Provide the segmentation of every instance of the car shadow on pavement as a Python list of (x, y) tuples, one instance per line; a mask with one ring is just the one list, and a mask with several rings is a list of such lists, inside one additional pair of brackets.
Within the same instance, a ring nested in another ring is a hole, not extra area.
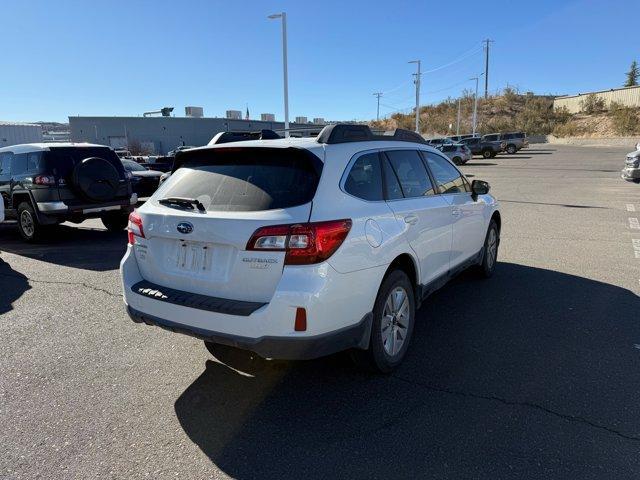
[(22, 240), (14, 223), (0, 225), (0, 250), (17, 255), (64, 266), (95, 271), (105, 271), (117, 269), (126, 250), (127, 242), (127, 236), (125, 231), (114, 233), (104, 230), (72, 227), (64, 225), (57, 226), (42, 243), (28, 243)]
[(475, 478), (534, 477), (557, 478), (593, 476), (627, 477), (640, 471), (640, 419), (636, 392), (640, 381), (640, 344), (640, 300), (632, 291), (577, 276), (516, 264), (500, 263), (493, 279), (481, 280), (469, 271), (429, 298), (417, 314), (418, 321), (410, 349), (404, 363), (392, 376), (364, 373), (351, 366), (344, 354), (307, 362), (280, 363), (259, 372), (241, 372), (210, 359), (203, 372), (175, 401), (175, 412), (182, 428), (216, 466), (234, 478)]
[(23, 295), (31, 287), (26, 276), (12, 269), (10, 265), (1, 258), (0, 259), (0, 315), (13, 310), (13, 303)]

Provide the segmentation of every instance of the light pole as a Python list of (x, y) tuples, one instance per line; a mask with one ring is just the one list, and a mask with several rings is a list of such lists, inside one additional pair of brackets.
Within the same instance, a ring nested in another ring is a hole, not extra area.
[(284, 87), (284, 104), (285, 126), (284, 124), (285, 132), (285, 137), (289, 137), (289, 119), (288, 96), (288, 77), (287, 54), (287, 44), (286, 21), (286, 12), (281, 12), (283, 13), (269, 15), (268, 19), (276, 19), (281, 18), (282, 22), (282, 35), (283, 65)]
[(374, 92), (373, 95), (377, 97), (377, 115), (376, 120), (379, 121), (379, 111), (380, 101), (380, 97), (383, 96), (383, 92)]
[(473, 132), (472, 130), (473, 135), (475, 135), (477, 126), (477, 116), (478, 94), (478, 85), (479, 77), (485, 74), (483, 73), (475, 77), (470, 78), (469, 80), (475, 80), (476, 84), (475, 89), (474, 108), (473, 113)]
[(415, 117), (415, 129), (416, 133), (420, 133), (419, 130), (419, 111), (420, 93), (421, 71), (421, 60), (408, 61), (408, 63), (413, 63), (417, 64), (417, 70), (415, 82), (416, 88), (416, 96)]

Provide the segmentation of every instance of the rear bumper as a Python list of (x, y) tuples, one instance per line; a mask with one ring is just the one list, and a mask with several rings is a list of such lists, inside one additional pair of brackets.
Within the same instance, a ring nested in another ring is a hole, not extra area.
[(181, 324), (140, 312), (128, 306), (126, 311), (134, 322), (157, 326), (170, 331), (196, 337), (206, 341), (227, 345), (254, 352), (264, 358), (270, 358), (288, 360), (298, 360), (313, 359), (328, 355), (351, 348), (366, 348), (371, 331), (372, 315), (367, 313), (358, 324), (335, 331), (315, 336), (299, 337), (285, 337), (265, 336), (257, 338), (245, 337), (223, 333)]
[(66, 216), (89, 216), (94, 214), (98, 215), (111, 211), (125, 210), (130, 211), (137, 202), (137, 194), (133, 193), (128, 200), (122, 200), (114, 202), (107, 202), (103, 204), (92, 204), (74, 205), (70, 206), (62, 201), (45, 201), (36, 203), (39, 212), (45, 215)]
[[(151, 283), (142, 277), (134, 249), (130, 245), (121, 263), (124, 300), (132, 319), (137, 322), (154, 325), (214, 342), (226, 344), (253, 351), (264, 357), (284, 359), (306, 359), (315, 358), (351, 348), (367, 348), (370, 334), (370, 316), (380, 283), (386, 270), (386, 265), (349, 273), (339, 273), (327, 263), (307, 266), (285, 267), (274, 293), (269, 299), (262, 302), (232, 300), (182, 291)], [(297, 308), (305, 308), (308, 328), (304, 331), (296, 331), (294, 326)]]

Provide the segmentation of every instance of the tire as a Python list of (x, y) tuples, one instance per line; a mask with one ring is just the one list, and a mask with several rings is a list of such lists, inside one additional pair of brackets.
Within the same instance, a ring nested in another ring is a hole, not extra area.
[[(354, 350), (352, 356), (358, 366), (382, 373), (390, 373), (401, 363), (408, 349), (413, 331), (415, 320), (415, 307), (414, 288), (405, 272), (399, 270), (395, 270), (386, 276), (381, 285), (374, 306), (370, 341), (368, 350)], [(395, 312), (393, 319), (389, 319), (389, 314)]]
[(46, 232), (46, 228), (40, 224), (33, 208), (29, 202), (23, 202), (18, 205), (17, 213), (18, 229), (23, 239), (28, 242), (36, 242), (43, 239)]
[(453, 158), (452, 161), (455, 165), (462, 165), (463, 163), (461, 158), (456, 156), (456, 157)]
[(113, 199), (118, 191), (120, 179), (119, 173), (113, 165), (105, 159), (98, 157), (90, 157), (83, 160), (75, 166), (72, 172), (72, 184), (76, 190), (80, 192), (85, 198), (93, 202), (107, 202)]
[(119, 212), (116, 214), (112, 214), (104, 215), (101, 219), (103, 224), (108, 231), (113, 232), (120, 232), (126, 228), (128, 224), (128, 214), (124, 214)]
[(482, 151), (482, 154), (483, 158), (487, 159), (492, 158), (493, 153), (492, 150), (488, 149), (486, 149)]
[(509, 154), (513, 154), (517, 153), (517, 148), (515, 145), (511, 144), (508, 144), (506, 148), (506, 152)]
[(498, 153), (496, 152), (491, 152), (490, 158), (494, 158), (496, 157)]
[(490, 278), (494, 273), (496, 267), (497, 261), (499, 242), (499, 231), (495, 221), (491, 219), (486, 235), (483, 249), (482, 260), (479, 266), (480, 273), (486, 278)]

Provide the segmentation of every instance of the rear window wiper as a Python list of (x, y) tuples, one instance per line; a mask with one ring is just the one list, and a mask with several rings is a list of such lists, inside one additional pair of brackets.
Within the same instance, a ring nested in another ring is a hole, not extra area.
[(176, 197), (169, 197), (158, 200), (158, 203), (168, 206), (177, 206), (188, 209), (193, 210), (194, 206), (201, 212), (205, 212), (206, 210), (203, 204), (199, 200), (190, 198)]

